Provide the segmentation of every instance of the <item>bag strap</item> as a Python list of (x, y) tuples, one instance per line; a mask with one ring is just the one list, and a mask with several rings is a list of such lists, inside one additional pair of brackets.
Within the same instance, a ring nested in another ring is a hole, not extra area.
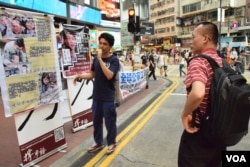
[[(203, 58), (207, 59), (207, 60), (210, 64), (213, 70), (216, 70), (214, 69), (220, 68), (218, 64), (214, 59), (207, 55), (202, 54), (191, 58), (188, 63), (193, 59), (196, 58)], [(230, 80), (230, 81), (235, 82), (233, 81), (238, 81), (238, 83), (245, 83), (247, 82), (245, 78), (246, 77), (244, 77), (241, 75), (228, 75), (228, 76)], [(231, 67), (225, 59), (221, 58), (222, 60), (223, 67), (225, 67), (229, 73), (233, 74), (237, 74), (236, 73)]]
[(214, 70), (220, 67), (216, 61), (214, 59), (207, 55), (202, 54), (191, 58), (188, 62), (188, 65), (190, 61), (196, 58), (205, 58), (210, 64), (213, 69)]
[[(218, 68), (220, 68), (220, 67), (216, 61), (214, 59), (207, 55), (203, 54), (196, 56), (191, 58), (191, 59), (188, 60), (188, 65), (189, 63), (192, 59), (199, 58), (203, 58), (207, 59), (207, 60), (210, 64), (213, 69), (214, 70)], [(224, 59), (220, 57), (220, 58), (222, 61), (223, 67), (230, 68), (231, 70), (231, 68), (227, 61)]]

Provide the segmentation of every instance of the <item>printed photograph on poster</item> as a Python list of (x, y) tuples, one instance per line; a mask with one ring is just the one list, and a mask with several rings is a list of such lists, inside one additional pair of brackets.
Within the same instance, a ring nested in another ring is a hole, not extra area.
[(29, 69), (29, 64), (27, 56), (25, 46), (23, 37), (15, 40), (7, 40), (5, 44), (3, 40), (0, 40), (4, 45), (2, 55), (1, 53), (1, 57), (3, 57), (3, 64), (5, 72), (5, 76), (8, 77), (15, 75), (24, 74), (28, 73)]
[(32, 15), (28, 15), (23, 13), (22, 14), (20, 13), (15, 15), (11, 14), (4, 13), (0, 14), (0, 25), (1, 37), (4, 38), (10, 38), (29, 37), (35, 37), (36, 35), (35, 25), (34, 20)]
[(63, 25), (63, 29), (60, 33), (60, 39), (61, 37), (60, 43), (62, 43), (62, 46), (58, 50), (62, 49), (62, 64), (61, 64), (63, 72), (62, 71), (63, 75), (64, 78), (68, 78), (72, 77), (77, 74), (87, 73), (90, 72), (90, 67), (91, 57), (89, 51), (89, 31), (87, 27), (81, 26), (69, 25), (71, 26)]
[[(63, 31), (62, 33), (63, 43), (63, 50), (67, 50), (70, 54), (71, 63), (72, 62), (76, 62), (76, 53), (78, 53), (76, 46), (77, 46), (76, 35), (75, 33)], [(64, 55), (64, 54), (63, 52), (63, 57), (66, 57), (64, 56), (68, 57), (68, 55)]]
[(55, 72), (45, 72), (40, 74), (39, 75), (39, 81), (40, 99), (40, 104), (49, 104), (53, 102), (60, 102), (56, 99), (58, 99), (60, 94), (60, 89), (58, 88), (56, 74)]

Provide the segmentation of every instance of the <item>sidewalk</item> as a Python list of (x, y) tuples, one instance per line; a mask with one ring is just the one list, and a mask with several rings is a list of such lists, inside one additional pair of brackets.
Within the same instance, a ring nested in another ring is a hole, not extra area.
[[(56, 153), (43, 160), (36, 165), (43, 167), (54, 166), (58, 167), (58, 163), (64, 166), (70, 166), (84, 151), (93, 141), (92, 138), (92, 134), (93, 130), (92, 126), (84, 130), (79, 131), (75, 133), (72, 132), (72, 122), (70, 121), (64, 124), (67, 147), (66, 149)], [(17, 167), (21, 162), (18, 142), (17, 137), (15, 124), (14, 117), (5, 118), (2, 104), (0, 107), (0, 124), (1, 128), (0, 131), (0, 149), (1, 147), (0, 156), (0, 167)], [(154, 96), (154, 92), (162, 86), (166, 84), (166, 80), (158, 77), (158, 81), (149, 81), (149, 88), (141, 91), (125, 99), (117, 109), (118, 119), (118, 124), (126, 120), (129, 114), (122, 114), (127, 112), (133, 113), (132, 108), (134, 110), (140, 106), (136, 105), (138, 102), (142, 100), (145, 102), (150, 99)]]

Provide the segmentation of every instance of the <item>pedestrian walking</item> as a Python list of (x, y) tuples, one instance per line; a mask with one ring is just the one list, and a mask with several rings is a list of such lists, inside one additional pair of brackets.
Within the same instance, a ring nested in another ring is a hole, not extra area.
[(154, 80), (157, 80), (155, 73), (156, 66), (155, 62), (155, 58), (153, 58), (157, 56), (156, 55), (155, 50), (153, 50), (152, 49), (151, 54), (149, 57), (149, 72), (150, 70), (148, 77), (149, 80), (152, 75), (153, 75)]
[(147, 51), (143, 51), (141, 55), (141, 61), (142, 63), (141, 64), (145, 67), (147, 67), (148, 63), (148, 56), (146, 52)]
[(165, 56), (161, 53), (163, 52), (159, 52), (158, 55), (157, 63), (157, 67), (159, 70), (160, 75), (162, 78), (164, 71), (164, 58)]
[(180, 60), (179, 67), (180, 78), (181, 76), (182, 78), (182, 74), (186, 75), (186, 73), (183, 69), (185, 66), (185, 57), (183, 53), (182, 52), (179, 60)]
[[(210, 167), (221, 167), (221, 152), (226, 149), (219, 145), (209, 145), (201, 134), (201, 130), (197, 127), (202, 127), (201, 116), (203, 116), (206, 111), (207, 105), (210, 102), (209, 93), (213, 72), (212, 68), (207, 60), (203, 58), (197, 58), (192, 60), (189, 64), (186, 78), (186, 82), (187, 98), (181, 116), (182, 121), (184, 129), (180, 142), (178, 156), (178, 167), (199, 167), (203, 166)], [(214, 59), (222, 67), (222, 60), (217, 53), (216, 48), (217, 46), (219, 33), (216, 25), (210, 22), (203, 22), (198, 25), (194, 30), (192, 34), (192, 38), (191, 42), (190, 47), (194, 55), (198, 55), (203, 54), (207, 55)], [(199, 108), (199, 113), (192, 116), (192, 113)]]
[(167, 73), (168, 65), (169, 61), (169, 57), (167, 53), (164, 57), (164, 76), (167, 77), (168, 76)]
[(104, 147), (103, 136), (103, 116), (104, 118), (105, 124), (107, 131), (107, 138), (106, 136), (108, 147), (107, 154), (110, 154), (114, 152), (116, 148), (116, 142), (117, 128), (116, 124), (117, 116), (115, 102), (115, 87), (116, 75), (119, 70), (119, 60), (116, 55), (111, 55), (110, 52), (111, 49), (114, 44), (114, 36), (108, 33), (103, 33), (98, 37), (99, 43), (99, 49), (96, 58), (94, 58), (93, 63), (91, 67), (91, 72), (87, 74), (79, 74), (74, 77), (73, 83), (75, 84), (80, 79), (89, 79), (89, 80), (94, 78), (93, 97), (92, 111), (93, 119), (93, 126), (94, 130), (93, 134), (95, 143), (90, 147), (89, 146), (88, 152), (94, 152), (103, 148)]

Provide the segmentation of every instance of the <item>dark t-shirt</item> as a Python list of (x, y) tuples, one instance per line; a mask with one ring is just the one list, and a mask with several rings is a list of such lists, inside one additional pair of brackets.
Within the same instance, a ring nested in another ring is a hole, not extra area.
[(153, 61), (151, 62), (155, 63), (154, 59), (154, 55), (150, 55), (149, 57), (149, 61)]
[(142, 64), (146, 65), (147, 64), (148, 56), (147, 55), (143, 55), (141, 56), (142, 62)]
[(219, 54), (220, 57), (225, 59), (226, 57), (226, 53), (223, 53), (223, 52)]
[(118, 73), (119, 69), (119, 59), (115, 56), (113, 55), (108, 58), (104, 58), (102, 59), (103, 61), (109, 69), (110, 70), (115, 74), (113, 78), (110, 80), (107, 79), (102, 70), (98, 60), (97, 58), (94, 58), (93, 63), (91, 70), (94, 72), (95, 72), (95, 76), (93, 92), (93, 99), (95, 100), (106, 101), (110, 101), (110, 102), (115, 100), (115, 75)]

